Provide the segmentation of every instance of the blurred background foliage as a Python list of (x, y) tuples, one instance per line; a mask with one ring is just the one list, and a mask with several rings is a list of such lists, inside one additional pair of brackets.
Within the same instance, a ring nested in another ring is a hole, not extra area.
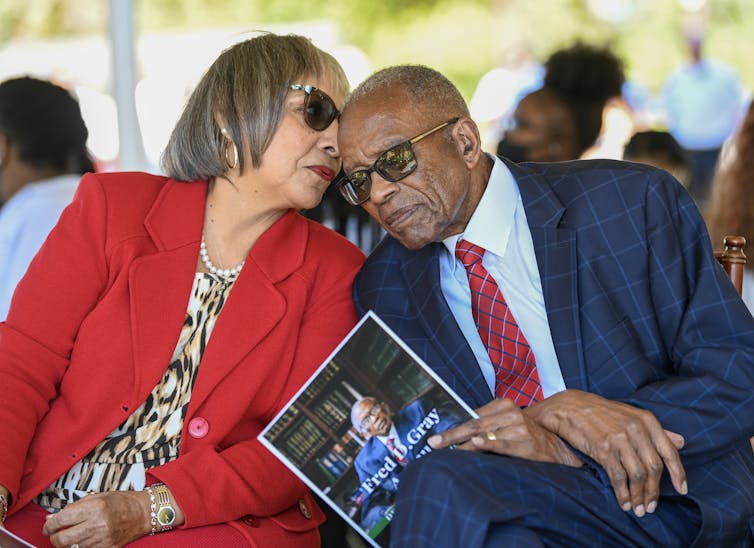
[[(394, 63), (413, 62), (427, 64), (447, 73), (469, 100), (480, 77), (491, 68), (505, 64), (516, 51), (527, 50), (537, 59), (544, 60), (549, 53), (578, 39), (601, 45), (609, 45), (625, 60), (629, 78), (657, 91), (666, 77), (687, 56), (681, 30), (688, 8), (704, 2), (688, 0), (306, 0), (135, 0), (136, 32), (145, 34), (204, 28), (245, 27), (249, 30), (261, 29), (270, 24), (303, 21), (329, 21), (335, 25), (341, 42), (358, 46), (369, 56), (374, 70)], [(106, 0), (1, 0), (0, 5), (0, 48), (9, 40), (82, 35), (107, 32), (108, 6)], [(705, 8), (706, 24), (705, 55), (730, 63), (738, 71), (748, 91), (754, 90), (754, 65), (750, 61), (754, 37), (754, 0), (709, 0)]]

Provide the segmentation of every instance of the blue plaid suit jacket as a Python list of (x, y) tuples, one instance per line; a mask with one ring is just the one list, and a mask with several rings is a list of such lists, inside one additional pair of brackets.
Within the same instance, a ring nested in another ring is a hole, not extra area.
[[(754, 460), (748, 439), (754, 432), (754, 321), (713, 255), (705, 225), (690, 196), (668, 173), (642, 165), (611, 161), (583, 161), (549, 164), (513, 164), (505, 161), (519, 186), (533, 240), (552, 337), (566, 386), (651, 410), (666, 429), (682, 434), (687, 442), (681, 453), (687, 473), (690, 495), (701, 508), (704, 524), (696, 543), (718, 544), (723, 539), (740, 539), (754, 530)], [(354, 300), (360, 314), (372, 308), (473, 408), (493, 399), (473, 355), (440, 291), (439, 262), (442, 244), (435, 243), (413, 252), (387, 236), (370, 256), (354, 284)], [(665, 474), (662, 494), (675, 494)]]

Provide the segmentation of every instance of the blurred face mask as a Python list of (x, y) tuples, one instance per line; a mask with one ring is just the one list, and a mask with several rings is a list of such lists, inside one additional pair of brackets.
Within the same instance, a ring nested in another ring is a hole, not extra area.
[(497, 154), (506, 158), (516, 163), (527, 161), (529, 160), (529, 147), (513, 143), (507, 135), (498, 143)]

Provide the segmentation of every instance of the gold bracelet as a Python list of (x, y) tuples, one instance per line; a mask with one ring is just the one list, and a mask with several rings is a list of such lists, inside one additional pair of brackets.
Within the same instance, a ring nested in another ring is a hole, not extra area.
[(154, 535), (158, 531), (157, 512), (157, 508), (156, 499), (153, 491), (151, 486), (147, 486), (146, 490), (150, 498), (150, 515), (151, 529), (150, 536)]
[(157, 495), (158, 508), (157, 511), (157, 521), (160, 528), (160, 532), (164, 532), (172, 529), (176, 518), (176, 513), (170, 501), (170, 494), (166, 485), (162, 483), (157, 483), (152, 486)]
[(8, 512), (8, 503), (6, 498), (4, 495), (0, 494), (0, 525), (4, 522)]
[(150, 498), (150, 507), (151, 535), (160, 532), (164, 532), (172, 529), (176, 518), (176, 513), (171, 503), (168, 488), (162, 483), (156, 483), (146, 488)]

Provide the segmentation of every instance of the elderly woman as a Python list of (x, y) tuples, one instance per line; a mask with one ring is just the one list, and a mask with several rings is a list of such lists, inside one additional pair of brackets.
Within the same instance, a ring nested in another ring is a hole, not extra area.
[(39, 546), (248, 546), (318, 546), (322, 516), (305, 487), (255, 438), (355, 323), (349, 288), (364, 255), (340, 235), (300, 216), (296, 210), (315, 207), (341, 165), (336, 140), (338, 113), (348, 85), (338, 62), (302, 37), (265, 34), (235, 45), (218, 58), (199, 82), (174, 130), (162, 160), (167, 177), (139, 173), (85, 174), (75, 197), (17, 287), (6, 322), (0, 325), (0, 513), (8, 528)]

